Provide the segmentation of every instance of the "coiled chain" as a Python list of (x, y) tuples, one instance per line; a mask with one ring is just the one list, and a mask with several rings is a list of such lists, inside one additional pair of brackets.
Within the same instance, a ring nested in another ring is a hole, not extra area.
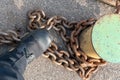
[[(101, 59), (96, 59), (88, 57), (85, 53), (81, 50), (79, 42), (79, 38), (78, 38), (81, 31), (89, 27), (92, 27), (96, 21), (95, 19), (83, 20), (84, 21), (74, 22), (68, 22), (66, 18), (64, 17), (58, 16), (54, 16), (50, 18), (46, 17), (45, 13), (41, 10), (34, 10), (36, 11), (29, 12), (28, 16), (29, 18), (29, 23), (28, 30), (33, 31), (31, 30), (46, 28), (48, 30), (49, 30), (53, 29), (57, 31), (65, 43), (67, 48), (67, 51), (58, 49), (60, 48), (54, 42), (52, 42), (50, 47), (47, 49), (45, 53), (43, 53), (43, 56), (50, 59), (53, 62), (58, 65), (62, 65), (65, 68), (71, 71), (73, 71), (77, 72), (80, 77), (84, 80), (85, 80), (89, 79), (91, 74), (97, 71), (98, 67), (104, 65), (105, 65), (106, 62)], [(5, 31), (1, 30), (0, 31), (0, 44), (9, 44), (13, 43), (15, 44), (20, 41), (20, 37), (18, 33), (16, 31), (10, 30)], [(70, 33), (68, 34), (67, 35), (67, 30)]]
[[(29, 15), (30, 22), (29, 20), (29, 25), (28, 29), (31, 31), (32, 30), (43, 28), (47, 28), (45, 29), (49, 30), (53, 29), (57, 31), (63, 40), (66, 44), (68, 51), (62, 50), (59, 49), (59, 46), (53, 42), (52, 41), (51, 45), (43, 55), (45, 57), (50, 59), (50, 60), (58, 65), (62, 65), (65, 68), (71, 71), (73, 71), (77, 72), (80, 77), (84, 80), (85, 80), (89, 79), (91, 74), (95, 72), (98, 68), (98, 67), (106, 64), (106, 62), (104, 60), (100, 59), (96, 59), (88, 57), (84, 52), (80, 49), (79, 38), (78, 38), (81, 31), (89, 27), (92, 27), (96, 21), (95, 19), (91, 19), (78, 22), (68, 22), (66, 18), (64, 17), (58, 16), (54, 16), (50, 18), (46, 17), (45, 13), (41, 10), (34, 10), (36, 11), (29, 12), (28, 17)], [(70, 35), (70, 36), (66, 33), (67, 31), (71, 32)]]
[[(54, 16), (50, 18), (49, 18), (45, 15), (44, 11), (40, 10), (35, 10), (28, 13), (29, 21), (29, 26), (27, 27), (29, 31), (33, 31), (31, 30), (46, 28), (48, 30), (54, 29), (55, 30), (58, 32), (62, 39), (64, 41), (67, 48), (67, 51), (59, 49), (59, 46), (53, 42), (52, 42), (50, 47), (47, 49), (45, 53), (43, 53), (43, 56), (50, 59), (53, 62), (58, 65), (62, 65), (65, 68), (71, 71), (73, 71), (77, 72), (80, 77), (84, 80), (88, 80), (91, 76), (91, 74), (95, 73), (100, 65), (101, 67), (107, 63), (103, 60), (101, 59), (96, 59), (89, 57), (81, 50), (79, 40), (79, 36), (83, 30), (89, 28), (87, 27), (91, 27), (95, 24), (96, 20), (94, 19), (90, 19), (77, 22), (68, 22), (66, 18), (61, 16)], [(10, 30), (5, 31), (1, 30), (0, 31), (0, 44), (11, 44), (16, 43), (20, 41), (20, 37), (18, 33), (16, 31)], [(120, 14), (120, 6), (117, 1), (116, 6), (117, 9), (115, 13)], [(66, 33), (69, 32), (69, 34)], [(118, 1), (120, 0), (116, 0)]]

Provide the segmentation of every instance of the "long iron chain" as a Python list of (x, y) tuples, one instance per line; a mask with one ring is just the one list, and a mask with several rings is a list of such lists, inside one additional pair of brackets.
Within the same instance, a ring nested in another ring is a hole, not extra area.
[[(59, 46), (53, 42), (52, 41), (51, 45), (43, 55), (45, 57), (50, 59), (50, 60), (58, 65), (62, 65), (65, 68), (71, 71), (73, 71), (77, 72), (80, 77), (84, 80), (85, 80), (89, 79), (91, 74), (97, 71), (98, 67), (101, 66), (105, 65), (107, 63), (104, 60), (100, 59), (96, 59), (88, 57), (85, 53), (81, 50), (79, 42), (79, 36), (82, 30), (89, 28), (87, 27), (92, 27), (96, 21), (95, 19), (84, 20), (79, 22), (68, 22), (66, 18), (61, 16), (54, 16), (50, 18), (46, 17), (44, 11), (40, 10), (34, 10), (36, 11), (29, 12), (28, 17), (29, 15), (30, 22), (29, 20), (29, 25), (28, 29), (31, 31), (32, 30), (38, 29), (45, 28), (48, 30), (49, 30), (53, 29), (57, 31), (63, 40), (66, 44), (68, 51), (62, 50), (59, 49)], [(70, 35), (69, 37), (66, 33), (67, 31), (71, 31)]]
[[(91, 76), (91, 75), (97, 71), (99, 66), (103, 66), (107, 63), (104, 60), (100, 59), (96, 59), (89, 57), (84, 53), (80, 47), (80, 41), (79, 36), (83, 30), (88, 29), (86, 28), (91, 27), (95, 24), (96, 20), (94, 19), (90, 19), (77, 22), (68, 22), (66, 18), (61, 16), (54, 16), (50, 18), (49, 18), (45, 15), (44, 11), (40, 10), (35, 10), (28, 13), (29, 20), (29, 24), (28, 29), (30, 31), (37, 29), (39, 29), (46, 28), (48, 30), (49, 30), (53, 29), (57, 31), (63, 40), (66, 44), (67, 49), (68, 49), (67, 51), (59, 49), (59, 46), (53, 42), (52, 42), (50, 47), (47, 49), (45, 53), (43, 53), (43, 56), (50, 59), (53, 62), (58, 65), (62, 65), (65, 68), (71, 71), (73, 71), (77, 72), (80, 77), (84, 80), (88, 80)], [(20, 38), (21, 38), (19, 34), (15, 31), (13, 30), (9, 30), (5, 31), (0, 29), (0, 45), (3, 44), (15, 44), (21, 40)], [(120, 10), (120, 6), (117, 1), (116, 7), (117, 9), (115, 13), (119, 14)], [(71, 32), (70, 35), (67, 35), (67, 31)]]
[[(79, 40), (79, 36), (82, 30), (89, 28), (87, 27), (92, 27), (96, 21), (95, 19), (83, 20), (84, 21), (74, 22), (68, 22), (66, 18), (61, 16), (54, 16), (50, 18), (46, 17), (44, 11), (40, 10), (34, 10), (36, 11), (29, 12), (28, 17), (29, 15), (29, 23), (28, 30), (33, 31), (31, 30), (46, 28), (48, 30), (49, 30), (53, 29), (57, 31), (63, 40), (66, 44), (67, 50), (68, 51), (62, 50), (61, 51), (55, 42), (52, 42), (50, 47), (47, 49), (45, 53), (43, 53), (43, 56), (50, 59), (53, 62), (58, 65), (62, 65), (65, 68), (71, 71), (73, 71), (77, 72), (80, 77), (84, 80), (86, 80), (90, 78), (91, 74), (95, 73), (100, 65), (101, 67), (107, 63), (103, 60), (101, 59), (96, 59), (89, 57), (81, 50)], [(10, 30), (5, 31), (1, 30), (0, 31), (0, 44), (8, 44), (15, 43), (20, 41), (20, 37), (16, 31)], [(67, 31), (71, 32), (69, 36), (67, 33)]]

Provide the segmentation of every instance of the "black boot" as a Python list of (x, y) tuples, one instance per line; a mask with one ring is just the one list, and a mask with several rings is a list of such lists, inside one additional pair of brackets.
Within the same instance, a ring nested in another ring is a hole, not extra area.
[(23, 38), (22, 39), (20, 45), (17, 47), (18, 51), (24, 51), (27, 59), (28, 63), (35, 57), (36, 58), (40, 56), (40, 54), (41, 54), (46, 51), (53, 39), (51, 35), (49, 34), (47, 30), (43, 29), (40, 30), (39, 28), (38, 30), (36, 30), (32, 32), (28, 35), (27, 35)]
[(46, 51), (46, 50), (49, 46), (53, 39), (52, 38), (48, 32), (47, 30), (43, 29), (40, 30), (39, 28), (38, 30), (36, 30), (32, 32), (24, 37), (22, 39), (18, 46), (12, 51), (6, 54), (0, 56), (0, 62), (9, 64), (11, 66), (16, 70), (17, 70), (21, 73), (23, 73), (27, 64), (28, 63), (32, 61), (33, 59), (37, 57), (45, 51)]

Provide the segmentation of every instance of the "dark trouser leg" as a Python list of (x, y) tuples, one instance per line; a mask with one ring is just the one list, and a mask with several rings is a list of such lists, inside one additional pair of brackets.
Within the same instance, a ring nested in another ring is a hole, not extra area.
[(9, 53), (5, 54), (1, 56), (0, 57), (0, 80), (23, 80), (23, 78), (22, 74), (23, 74), (26, 67), (26, 64), (33, 60), (35, 58), (39, 57), (39, 55), (41, 55), (45, 50), (46, 52), (46, 48), (47, 50), (49, 46), (53, 39), (50, 34), (49, 34), (47, 30), (43, 29), (39, 29), (37, 30), (36, 30), (27, 35), (23, 38), (22, 38), (20, 43), (19, 46), (16, 47), (16, 49)]
[(22, 75), (26, 67), (26, 63), (27, 65), (26, 61), (26, 57), (24, 52), (18, 52), (16, 48), (15, 50), (11, 52), (4, 55), (0, 56), (0, 80), (24, 80), (23, 76)]

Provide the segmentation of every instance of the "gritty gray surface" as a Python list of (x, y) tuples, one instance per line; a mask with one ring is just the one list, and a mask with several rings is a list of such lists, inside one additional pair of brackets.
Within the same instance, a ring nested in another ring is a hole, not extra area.
[[(91, 17), (98, 18), (103, 15), (114, 12), (113, 11), (113, 8), (111, 8), (106, 5), (104, 5), (95, 0), (1, 0), (0, 3), (0, 28), (5, 30), (10, 29), (15, 29), (15, 27), (20, 28), (22, 28), (24, 34), (27, 30), (26, 31), (26, 27), (28, 24), (27, 13), (29, 10), (38, 9), (43, 9), (49, 17), (56, 15), (59, 15), (64, 16), (70, 21), (74, 20), (75, 21), (91, 18)], [(75, 72), (71, 72), (65, 69), (61, 66), (56, 66), (58, 65), (54, 64), (49, 60), (41, 56), (42, 57), (40, 57), (32, 62), (33, 63), (29, 64), (24, 74), (25, 80), (81, 80), (81, 79)], [(120, 80), (120, 64), (110, 64), (110, 63), (103, 67), (100, 67), (98, 71), (92, 76), (91, 80)], [(0, 49), (0, 53), (1, 52), (5, 51), (2, 49), (4, 48), (3, 45)]]

